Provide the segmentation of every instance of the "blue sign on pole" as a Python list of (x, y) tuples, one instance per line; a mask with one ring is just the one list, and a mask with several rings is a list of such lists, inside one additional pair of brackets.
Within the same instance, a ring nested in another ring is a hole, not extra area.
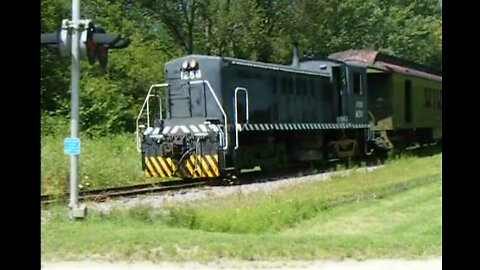
[(79, 155), (80, 153), (80, 139), (78, 138), (74, 138), (70, 137), (64, 139), (64, 150), (65, 154), (70, 155)]

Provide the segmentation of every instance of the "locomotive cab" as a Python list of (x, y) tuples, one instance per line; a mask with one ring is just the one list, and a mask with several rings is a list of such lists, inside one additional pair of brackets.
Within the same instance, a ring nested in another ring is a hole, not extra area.
[(331, 102), (336, 105), (334, 107), (337, 123), (347, 123), (364, 124), (368, 122), (367, 109), (367, 91), (366, 66), (360, 63), (346, 63), (331, 59), (315, 59), (307, 58), (299, 63), (300, 68), (314, 71), (318, 71), (329, 77), (335, 93)]
[(328, 76), (335, 93), (331, 101), (334, 105), (335, 122), (342, 130), (343, 134), (328, 138), (331, 157), (342, 158), (349, 158), (355, 155), (363, 155), (371, 152), (369, 141), (369, 121), (368, 117), (366, 67), (364, 64), (355, 62), (345, 62), (334, 59), (308, 57), (301, 60), (299, 63), (300, 68), (314, 71), (318, 71)]

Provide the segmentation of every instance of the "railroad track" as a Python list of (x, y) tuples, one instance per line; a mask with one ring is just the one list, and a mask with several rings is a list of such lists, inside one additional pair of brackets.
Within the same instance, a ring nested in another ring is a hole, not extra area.
[[(207, 184), (205, 180), (176, 180), (172, 181), (167, 181), (155, 183), (142, 184), (127, 186), (101, 189), (80, 191), (79, 194), (79, 201), (87, 200), (96, 201), (104, 201), (110, 198), (131, 196), (175, 190), (197, 187)], [(46, 204), (58, 201), (64, 201), (69, 199), (69, 193), (58, 194), (41, 195), (41, 203)]]
[[(273, 173), (269, 173), (259, 170), (243, 172), (234, 179), (222, 180), (195, 179), (185, 180), (176, 180), (119, 187), (91, 190), (79, 191), (79, 201), (88, 200), (99, 202), (107, 200), (116, 197), (123, 197), (178, 190), (208, 185), (212, 186), (225, 185), (237, 185), (273, 181), (294, 177), (305, 176), (332, 171), (333, 166), (338, 162), (331, 162), (330, 165), (320, 169), (312, 170), (306, 167), (295, 167), (280, 169)], [(69, 193), (58, 195), (41, 195), (41, 203), (46, 204), (56, 201), (66, 201), (69, 197)], [(410, 152), (415, 155), (432, 154), (432, 149), (436, 149), (436, 145), (431, 145), (424, 147), (417, 147), (406, 150), (406, 153)], [(425, 148), (427, 152), (425, 154)]]
[[(224, 186), (246, 184), (260, 182), (274, 181), (294, 177), (316, 174), (321, 173), (320, 171), (309, 171), (301, 168), (294, 167), (287, 169), (282, 169), (275, 173), (266, 173), (260, 170), (242, 172), (236, 179), (225, 179), (213, 180), (205, 179), (197, 180), (193, 179), (189, 180), (178, 180), (166, 181), (155, 183), (141, 184), (128, 186), (91, 190), (79, 191), (79, 201), (88, 200), (98, 202), (105, 201), (111, 198), (132, 196), (158, 193), (168, 191), (172, 191), (209, 185), (210, 186)], [(65, 201), (69, 199), (69, 193), (64, 194), (46, 195), (41, 195), (41, 204), (48, 204), (57, 201)]]
[[(101, 189), (80, 191), (79, 194), (79, 201), (88, 200), (98, 202), (105, 201), (111, 198), (132, 196), (158, 193), (168, 191), (173, 191), (209, 185), (214, 186), (223, 186), (245, 184), (272, 181), (298, 176), (298, 170), (292, 171), (293, 170), (286, 171), (272, 175), (258, 170), (256, 171), (242, 173), (235, 181), (223, 180), (210, 180), (206, 179), (200, 180), (176, 180), (154, 183), (142, 184)], [(69, 198), (69, 193), (62, 194), (55, 194), (41, 195), (41, 204), (47, 204), (58, 201), (67, 201)], [(302, 172), (303, 175), (308, 175), (309, 173)]]

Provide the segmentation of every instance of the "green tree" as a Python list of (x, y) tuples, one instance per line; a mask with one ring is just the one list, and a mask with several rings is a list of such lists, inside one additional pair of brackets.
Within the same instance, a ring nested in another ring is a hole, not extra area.
[[(82, 134), (101, 135), (134, 130), (134, 119), (150, 85), (164, 81), (164, 63), (173, 58), (192, 53), (228, 56), (274, 63), (290, 63), (292, 54), (292, 43), (297, 40), (303, 53), (311, 52), (323, 56), (339, 51), (351, 49), (370, 49), (379, 50), (438, 68), (442, 66), (442, 16), (437, 1), (425, 0), (293, 0), (121, 0), (83, 0), (82, 5), (82, 17), (91, 19), (100, 24), (109, 32), (115, 32), (131, 39), (131, 44), (127, 49), (109, 51), (108, 70), (104, 72), (82, 60), (80, 113)], [(41, 53), (41, 88), (42, 132), (67, 132), (70, 106), (70, 58), (60, 57), (50, 49), (42, 48)], [(41, 29), (45, 32), (52, 32), (56, 30), (61, 20), (71, 16), (70, 0), (41, 0)]]

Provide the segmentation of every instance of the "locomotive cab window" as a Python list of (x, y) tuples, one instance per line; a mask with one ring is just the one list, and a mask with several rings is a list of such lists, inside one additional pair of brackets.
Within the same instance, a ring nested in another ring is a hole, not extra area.
[(353, 74), (353, 78), (354, 94), (359, 95), (363, 95), (363, 85), (362, 74), (357, 72), (354, 72)]

